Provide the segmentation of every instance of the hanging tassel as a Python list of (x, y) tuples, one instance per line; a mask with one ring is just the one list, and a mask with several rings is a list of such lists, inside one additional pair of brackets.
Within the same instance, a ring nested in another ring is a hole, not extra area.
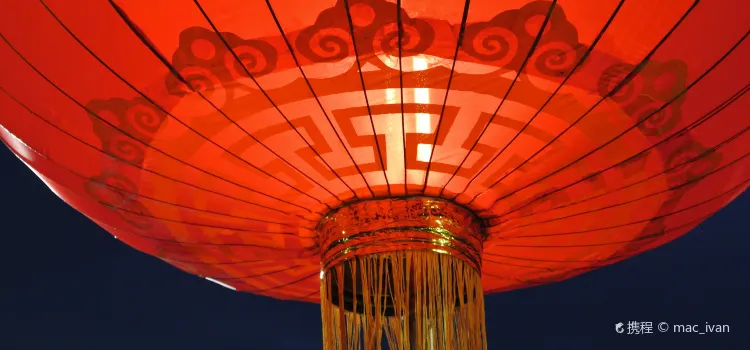
[(324, 350), (380, 350), (384, 339), (391, 350), (486, 350), (486, 331), (484, 327), (484, 305), (480, 274), (470, 265), (455, 257), (430, 251), (397, 251), (355, 257), (329, 269), (321, 281), (321, 304), (324, 332)]
[(389, 350), (486, 350), (483, 295), (480, 272), (481, 268), (482, 228), (480, 221), (467, 209), (443, 200), (424, 197), (413, 197), (358, 202), (338, 209), (328, 214), (318, 227), (319, 238), (322, 251), (321, 306), (325, 350), (381, 350), (386, 342)]

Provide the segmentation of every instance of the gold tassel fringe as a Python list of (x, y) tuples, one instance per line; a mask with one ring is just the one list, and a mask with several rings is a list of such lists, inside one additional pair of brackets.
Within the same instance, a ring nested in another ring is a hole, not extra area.
[(380, 350), (386, 342), (389, 350), (487, 350), (483, 295), (480, 273), (460, 258), (434, 251), (393, 251), (361, 256), (354, 256), (325, 271), (321, 279), (321, 303), (323, 327), (324, 350)]

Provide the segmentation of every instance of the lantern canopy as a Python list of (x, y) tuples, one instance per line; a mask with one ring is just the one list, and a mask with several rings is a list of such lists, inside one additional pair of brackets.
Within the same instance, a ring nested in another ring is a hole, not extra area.
[(0, 6), (0, 138), (54, 193), (123, 242), (176, 267), (238, 291), (321, 304), (325, 349), (421, 349), (487, 349), (483, 295), (561, 281), (665, 244), (692, 229), (744, 191), (750, 177), (748, 119), (750, 76), (750, 3), (741, 0), (656, 2), (613, 0), (505, 1), (483, 0), (264, 0), (161, 0), (1, 1)]

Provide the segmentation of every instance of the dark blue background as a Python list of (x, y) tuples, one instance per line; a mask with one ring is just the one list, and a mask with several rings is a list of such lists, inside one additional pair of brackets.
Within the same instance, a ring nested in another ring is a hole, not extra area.
[[(113, 349), (223, 349), (304, 350), (321, 348), (319, 305), (283, 301), (235, 292), (182, 272), (122, 244), (59, 199), (27, 168), (3, 147), (0, 153), (0, 200), (2, 248), (0, 278), (0, 349), (47, 349), (54, 350)], [(560, 283), (486, 297), (489, 349), (750, 349), (750, 255), (747, 249), (750, 243), (747, 217), (750, 213), (750, 196), (746, 193), (692, 232), (674, 242), (621, 263)], [(644, 321), (692, 324), (729, 324), (729, 334), (670, 334), (628, 335), (615, 333), (614, 323)]]

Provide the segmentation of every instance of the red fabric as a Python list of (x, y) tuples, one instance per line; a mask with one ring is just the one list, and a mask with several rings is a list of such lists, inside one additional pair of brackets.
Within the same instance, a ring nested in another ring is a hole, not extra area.
[(649, 2), (606, 0), (515, 1), (471, 0), (429, 1), (339, 0), (204, 1), (162, 0), (17, 1), (1, 0), (0, 5), (0, 138), (59, 196), (127, 244), (189, 272), (219, 280), (240, 290), (289, 299), (317, 301), (320, 262), (314, 225), (330, 209), (359, 199), (420, 194), (449, 198), (472, 209), (488, 222), (483, 261), (484, 287), (489, 293), (561, 280), (666, 243), (691, 229), (748, 188), (750, 142), (748, 110), (750, 4), (742, 0)]

